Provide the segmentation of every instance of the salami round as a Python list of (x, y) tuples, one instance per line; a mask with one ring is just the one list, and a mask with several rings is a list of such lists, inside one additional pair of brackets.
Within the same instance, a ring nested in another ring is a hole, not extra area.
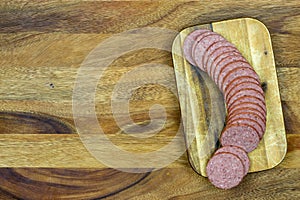
[(243, 149), (247, 152), (250, 152), (254, 150), (258, 145), (260, 140), (258, 135), (256, 131), (251, 127), (247, 125), (239, 124), (241, 125), (233, 124), (231, 125), (226, 125), (225, 129), (222, 131), (220, 141), (223, 147), (224, 146), (228, 146), (230, 145), (237, 146)]
[(245, 109), (246, 112), (248, 108), (253, 108), (258, 110), (264, 115), (262, 116), (266, 116), (266, 111), (265, 104), (258, 99), (257, 99), (254, 97), (246, 97), (248, 98), (244, 98), (240, 99), (231, 105), (231, 107), (227, 107), (228, 115), (230, 115), (234, 113), (237, 109), (241, 109), (241, 108)]
[(238, 92), (244, 90), (250, 89), (256, 91), (262, 95), (263, 97), (264, 95), (264, 91), (263, 91), (261, 86), (260, 85), (260, 84), (252, 82), (243, 82), (237, 85), (229, 91), (225, 91), (224, 94), (225, 98), (228, 99), (229, 99)]
[(209, 31), (208, 29), (198, 29), (200, 30), (196, 30), (189, 34), (184, 41), (183, 46), (183, 51), (184, 55), (188, 62), (195, 66), (196, 65), (194, 60), (192, 56), (192, 48), (196, 41), (196, 38), (200, 35), (206, 32), (210, 32)]
[(242, 69), (247, 68), (252, 69), (252, 68), (243, 57), (238, 57), (237, 55), (236, 60), (232, 59), (233, 61), (229, 64), (228, 64), (221, 69), (218, 73), (219, 74), (214, 74), (217, 76), (216, 79), (217, 82), (216, 83), (219, 87), (220, 89), (221, 87), (221, 83), (223, 83), (223, 79), (229, 74), (233, 71), (238, 70), (244, 70)]
[[(259, 83), (256, 79), (252, 78), (241, 77), (236, 79), (234, 80), (236, 81), (231, 82), (228, 86), (224, 92), (225, 99), (226, 98), (227, 98), (235, 92), (241, 90), (243, 88), (247, 87), (251, 87), (255, 88), (258, 87), (262, 88), (261, 87)], [(255, 86), (253, 85), (254, 83), (255, 85)]]
[(222, 40), (218, 40), (212, 43), (207, 49), (204, 53), (203, 58), (203, 63), (202, 63), (204, 67), (204, 68), (208, 73), (208, 62), (209, 58), (211, 58), (214, 51), (215, 51), (219, 48), (224, 46), (224, 42), (228, 42), (223, 38)]
[(240, 114), (247, 113), (255, 115), (260, 119), (262, 120), (265, 125), (266, 123), (266, 113), (263, 112), (256, 107), (257, 108), (251, 107), (250, 106), (252, 105), (250, 104), (247, 105), (251, 105), (248, 107), (249, 106), (245, 107), (248, 109), (246, 109), (242, 107), (236, 109), (232, 112), (229, 112), (228, 115), (228, 119), (236, 115)]
[(244, 167), (242, 161), (236, 155), (228, 153), (218, 153), (220, 154), (215, 154), (209, 161), (206, 168), (206, 171), (208, 178), (213, 185), (219, 188), (224, 189), (229, 189), (234, 187), (238, 185), (242, 180), (244, 176)]
[(211, 77), (213, 76), (213, 72), (215, 69), (215, 65), (214, 63), (218, 62), (217, 59), (221, 59), (225, 57), (229, 54), (238, 55), (239, 53), (235, 46), (232, 45), (226, 41), (222, 41), (221, 43), (225, 45), (221, 47), (219, 47), (213, 50), (209, 56), (208, 55), (206, 67), (208, 75)]
[[(211, 40), (210, 41), (208, 37), (203, 39), (202, 44), (203, 42), (203, 47), (206, 48), (203, 54), (202, 64), (204, 71), (207, 71), (207, 65), (206, 65), (208, 58), (213, 50), (223, 45), (223, 42), (226, 41), (222, 36), (218, 35)], [(207, 49), (206, 47), (207, 45)]]
[(221, 91), (226, 91), (227, 86), (233, 81), (231, 80), (237, 79), (235, 78), (241, 77), (250, 76), (257, 80), (259, 83), (260, 81), (260, 80), (257, 74), (254, 70), (253, 68), (245, 67), (240, 67), (235, 70), (233, 70), (230, 72), (225, 76), (220, 84), (221, 87), (219, 87)]
[(229, 108), (230, 106), (230, 105), (240, 98), (243, 97), (248, 97), (246, 96), (250, 97), (253, 96), (259, 99), (263, 102), (265, 101), (264, 95), (263, 92), (260, 91), (256, 89), (252, 88), (244, 88), (242, 89), (238, 91), (237, 91), (229, 97), (228, 96), (228, 100), (226, 97), (226, 104), (227, 104)]
[[(196, 46), (200, 43), (202, 39), (208, 36), (212, 35), (216, 35), (216, 33), (209, 31), (207, 32), (206, 32), (198, 36), (195, 41), (192, 47), (191, 52), (192, 58), (195, 60), (195, 55), (194, 55), (196, 48)], [(195, 66), (196, 66), (196, 62), (195, 62)]]
[(234, 118), (236, 119), (232, 119), (229, 121), (227, 123), (228, 126), (233, 125), (246, 125), (254, 129), (257, 134), (259, 138), (260, 139), (261, 139), (261, 135), (264, 133), (263, 129), (260, 125), (260, 124), (255, 121), (251, 118)]
[(204, 60), (204, 55), (207, 50), (211, 44), (216, 43), (214, 42), (224, 41), (225, 39), (219, 35), (215, 34), (211, 34), (201, 38), (201, 39), (198, 43), (198, 44), (194, 46), (193, 55), (194, 59), (196, 64), (201, 70), (206, 71), (206, 69), (203, 64)]
[[(263, 134), (265, 131), (266, 125), (263, 118), (261, 118), (259, 114), (251, 112), (242, 112), (240, 113), (235, 113), (229, 116), (227, 122), (229, 124), (233, 124), (235, 122), (244, 121), (251, 122), (252, 126), (254, 124), (258, 124), (256, 125), (260, 126), (255, 129), (260, 130), (262, 131), (258, 131), (260, 139), (262, 138)], [(243, 120), (244, 119), (246, 120)]]
[(230, 145), (231, 146), (225, 146), (218, 149), (215, 153), (215, 154), (224, 153), (231, 153), (237, 156), (242, 160), (244, 167), (244, 174), (245, 176), (248, 172), (250, 167), (250, 161), (248, 156), (246, 152), (242, 149), (238, 147)]
[(238, 60), (242, 60), (242, 58), (239, 53), (235, 52), (227, 52), (229, 53), (225, 53), (221, 56), (215, 59), (216, 60), (212, 62), (212, 67), (213, 69), (211, 73), (211, 77), (214, 81), (216, 80), (217, 82), (217, 77), (221, 69), (228, 64), (233, 62), (234, 61)]
[(230, 110), (228, 110), (228, 116), (236, 115), (237, 114), (246, 112), (249, 113), (254, 113), (260, 116), (260, 117), (266, 124), (266, 114), (260, 106), (254, 103), (243, 103), (241, 104), (240, 104)]

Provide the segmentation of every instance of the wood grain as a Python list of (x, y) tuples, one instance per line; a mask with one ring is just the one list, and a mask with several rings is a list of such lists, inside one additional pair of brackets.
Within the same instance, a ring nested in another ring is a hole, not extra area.
[[(240, 186), (231, 190), (217, 190), (209, 183), (207, 179), (198, 175), (190, 168), (166, 168), (158, 171), (145, 174), (129, 174), (116, 171), (112, 169), (99, 170), (95, 169), (90, 170), (80, 169), (39, 169), (39, 170), (24, 168), (19, 169), (1, 169), (1, 177), (2, 193), (11, 199), (31, 197), (31, 199), (95, 199), (197, 199), (201, 198), (218, 199), (230, 198), (235, 199), (245, 198), (250, 199), (298, 199), (300, 194), (299, 187), (299, 183), (300, 173), (299, 168), (287, 169), (277, 168), (262, 172), (249, 174), (240, 185)], [(180, 190), (177, 185), (181, 185)]]
[[(135, 199), (160, 199), (164, 198), (185, 199), (196, 199), (202, 197), (223, 199), (224, 197), (237, 198), (266, 198), (271, 195), (274, 198), (279, 198), (285, 195), (289, 199), (297, 199), (300, 194), (298, 181), (300, 164), (299, 160), (300, 152), (300, 134), (288, 134), (288, 151), (287, 155), (282, 163), (274, 169), (261, 172), (248, 174), (245, 180), (239, 187), (232, 190), (224, 191), (216, 190), (213, 186), (209, 184), (207, 179), (199, 176), (187, 165), (182, 167), (176, 166), (145, 174), (133, 174), (122, 172), (112, 169), (59, 169), (37, 168), (1, 168), (0, 173), (1, 177), (0, 182), (1, 186), (0, 195), (1, 199), (18, 199), (31, 197), (31, 199), (57, 199), (61, 198), (72, 199), (98, 199), (106, 197), (109, 199), (137, 198)], [(221, 195), (215, 195), (216, 192), (223, 194)], [(178, 184), (182, 185), (179, 191)], [(252, 185), (250, 188), (248, 184)]]
[[(14, 199), (17, 197), (35, 199), (67, 199), (82, 198), (80, 199), (103, 198), (115, 195), (131, 187), (134, 187), (146, 178), (150, 173), (142, 174), (133, 174), (121, 172), (113, 169), (92, 169), (94, 170), (84, 169), (79, 170), (73, 169), (48, 169), (20, 168), (18, 169), (2, 169), (0, 172), (1, 177), (0, 184), (5, 187), (0, 188), (7, 193), (10, 193), (10, 198)], [(46, 197), (45, 194), (49, 194)]]
[(22, 134), (26, 133), (39, 134), (43, 133), (64, 134), (74, 133), (76, 132), (71, 125), (69, 125), (66, 121), (62, 122), (57, 120), (57, 118), (54, 118), (49, 115), (44, 115), (40, 113), (38, 114), (33, 113), (15, 112), (0, 112), (0, 124), (1, 130), (0, 134)]
[[(192, 1), (175, 1), (171, 2), (143, 1), (92, 2), (88, 1), (20, 1), (0, 1), (0, 110), (7, 113), (19, 112), (52, 119), (74, 129), (71, 98), (72, 88), (78, 67), (89, 52), (100, 42), (116, 33), (140, 27), (163, 27), (178, 31), (190, 26), (243, 17), (250, 17), (258, 19), (264, 23), (270, 31), (275, 59), (288, 140), (288, 152), (283, 163), (274, 169), (249, 175), (244, 183), (236, 189), (228, 191), (219, 191), (209, 185), (206, 179), (199, 176), (187, 165), (171, 165), (142, 179), (146, 175), (124, 174), (111, 169), (80, 169), (4, 168), (0, 169), (0, 199), (85, 199), (126, 199), (130, 198), (141, 199), (198, 199), (204, 197), (208, 199), (240, 198), (251, 199), (299, 199), (299, 158), (300, 108), (298, 95), (300, 56), (299, 40), (300, 6), (297, 0), (285, 1), (278, 0), (254, 1)], [(149, 62), (166, 64), (172, 67), (171, 53), (158, 50), (147, 49), (122, 56), (112, 64), (111, 71), (107, 71), (102, 86), (102, 90), (96, 110), (105, 132), (113, 135), (120, 132), (110, 112), (110, 97), (104, 88), (111, 92), (117, 77), (138, 65)], [(178, 101), (174, 95), (159, 86), (148, 85), (138, 90), (131, 102), (130, 112), (134, 122), (147, 123), (149, 119), (148, 109), (155, 103), (163, 103), (168, 113), (166, 128), (159, 134), (171, 136), (178, 127), (180, 120), (180, 112)], [(26, 135), (30, 129), (32, 134), (38, 133), (31, 138), (49, 133), (42, 123), (36, 122), (43, 126), (29, 127), (24, 124), (12, 122), (18, 124), (14, 128), (18, 134)], [(164, 45), (171, 45), (174, 38), (167, 38)], [(6, 125), (1, 123), (0, 131), (7, 130)], [(167, 76), (166, 81), (174, 81), (174, 77)], [(187, 156), (182, 161), (187, 164)], [(52, 125), (51, 131), (55, 132)], [(143, 149), (142, 145), (137, 149)]]
[[(65, 135), (67, 134), (41, 134), (37, 135), (29, 134), (2, 134), (0, 138), (0, 154), (1, 160), (0, 167), (42, 167), (61, 168), (65, 167), (74, 168), (105, 168), (106, 166), (94, 158), (85, 148), (82, 142), (77, 134)], [(118, 147), (126, 151), (140, 153), (144, 153), (156, 151), (168, 144), (174, 139), (182, 146), (170, 149), (174, 152), (170, 154), (170, 156), (174, 154), (179, 153), (182, 148), (184, 148), (184, 141), (183, 136), (174, 138), (173, 136), (157, 135), (153, 137), (145, 139), (137, 138), (127, 135), (120, 135), (114, 134), (112, 135), (107, 135), (109, 140)], [(186, 167), (187, 165), (186, 155), (184, 155), (175, 162), (170, 163), (170, 167)], [(102, 146), (104, 142), (97, 144)], [(106, 147), (103, 151), (109, 151)]]

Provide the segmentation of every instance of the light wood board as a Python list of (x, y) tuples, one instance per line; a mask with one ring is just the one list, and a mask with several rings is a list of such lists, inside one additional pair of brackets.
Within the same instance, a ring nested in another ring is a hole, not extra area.
[(255, 19), (245, 18), (237, 19), (196, 26), (185, 29), (177, 36), (173, 44), (173, 59), (180, 102), (182, 118), (183, 119), (186, 142), (188, 146), (188, 155), (189, 161), (194, 170), (201, 175), (206, 176), (205, 168), (208, 161), (216, 149), (219, 145), (218, 140), (220, 133), (223, 128), (226, 115), (226, 111), (223, 96), (211, 79), (202, 71), (189, 64), (184, 58), (182, 52), (182, 47), (185, 37), (191, 32), (197, 29), (208, 28), (220, 34), (237, 47), (245, 58), (248, 60), (260, 77), (261, 81), (266, 85), (265, 94), (267, 110), (267, 117), (266, 132), (257, 149), (256, 149), (249, 154), (251, 162), (250, 172), (254, 172), (272, 168), (279, 164), (283, 159), (286, 153), (287, 147), (286, 136), (282, 111), (279, 91), (274, 59), (270, 36), (268, 31), (264, 24)]

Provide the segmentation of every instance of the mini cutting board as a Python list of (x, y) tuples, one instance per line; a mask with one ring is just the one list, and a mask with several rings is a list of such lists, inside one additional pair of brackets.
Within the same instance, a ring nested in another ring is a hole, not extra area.
[(197, 29), (206, 28), (210, 29), (220, 34), (236, 46), (245, 58), (247, 59), (259, 76), (264, 86), (267, 111), (267, 117), (266, 132), (257, 149), (256, 149), (249, 154), (251, 162), (250, 172), (260, 171), (272, 168), (279, 164), (283, 159), (286, 153), (287, 147), (286, 136), (277, 77), (270, 36), (268, 31), (264, 24), (257, 20), (248, 18), (243, 18), (218, 22), (191, 27), (181, 31), (174, 41), (172, 50), (173, 54), (173, 59), (182, 117), (189, 161), (193, 169), (202, 176), (206, 176), (206, 166), (208, 161), (214, 152), (219, 146), (218, 140), (224, 125), (226, 114), (226, 109), (222, 94), (214, 83), (206, 73), (191, 65), (187, 61), (183, 56), (182, 49), (184, 39), (188, 34)]

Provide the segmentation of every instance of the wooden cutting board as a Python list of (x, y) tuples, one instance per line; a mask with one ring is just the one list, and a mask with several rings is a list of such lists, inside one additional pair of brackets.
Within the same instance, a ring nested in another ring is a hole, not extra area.
[(268, 31), (264, 24), (257, 20), (248, 18), (242, 18), (231, 20), (218, 22), (191, 27), (181, 31), (174, 41), (173, 46), (173, 59), (177, 85), (179, 93), (180, 105), (184, 128), (186, 144), (188, 145), (188, 155), (189, 161), (194, 170), (203, 176), (206, 176), (205, 168), (208, 161), (216, 149), (219, 145), (218, 140), (220, 134), (224, 126), (226, 114), (226, 110), (222, 95), (213, 81), (209, 78), (207, 74), (191, 65), (184, 59), (182, 51), (183, 42), (186, 36), (191, 32), (197, 29), (208, 28), (220, 34), (237, 47), (245, 58), (248, 60), (258, 74), (264, 86), (267, 110), (267, 117), (266, 132), (257, 149), (249, 154), (251, 162), (250, 172), (260, 171), (272, 168), (279, 164), (283, 159), (286, 153), (287, 147), (286, 136), (282, 111), (279, 91), (274, 59), (270, 36)]

